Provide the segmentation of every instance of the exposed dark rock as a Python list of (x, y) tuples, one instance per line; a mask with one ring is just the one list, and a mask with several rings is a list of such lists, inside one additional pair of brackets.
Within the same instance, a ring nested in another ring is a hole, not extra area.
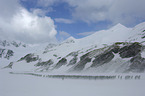
[(119, 45), (123, 44), (124, 45), (129, 44), (129, 42), (116, 42), (115, 45)]
[(93, 59), (93, 65), (92, 63), (91, 67), (97, 67), (103, 65), (104, 63), (108, 63), (109, 62), (114, 58), (114, 53), (113, 55), (112, 51), (108, 51), (110, 52), (103, 53), (95, 57), (94, 61)]
[(11, 46), (11, 45), (15, 47), (21, 47), (19, 46), (26, 47), (26, 44), (21, 45), (23, 44), (20, 42), (19, 43), (15, 41), (10, 42), (6, 40), (2, 40), (2, 42), (0, 39), (0, 45), (4, 47)]
[(1, 49), (0, 47), (0, 57), (1, 59), (4, 53), (5, 49)]
[(53, 54), (54, 57), (59, 57), (55, 54)]
[(59, 68), (63, 65), (67, 64), (67, 59), (66, 58), (62, 58), (56, 65), (54, 68), (58, 69)]
[(50, 60), (42, 62), (38, 62), (38, 63), (34, 65), (36, 66), (49, 66), (53, 64), (54, 63), (50, 58)]
[(115, 53), (118, 53), (120, 49), (120, 47), (119, 46), (115, 46), (111, 51)]
[(2, 47), (3, 45), (5, 47), (7, 43), (7, 41), (5, 39), (2, 43)]
[(85, 66), (89, 61), (90, 63), (92, 58), (89, 57), (89, 53), (86, 54), (80, 57), (80, 61), (78, 63), (73, 69), (75, 71), (80, 71), (84, 69)]
[(13, 54), (15, 53), (11, 50), (8, 50), (5, 57), (6, 58), (9, 60), (11, 56), (15, 55)]
[(11, 50), (3, 49), (0, 48), (0, 58), (4, 57), (5, 58), (9, 60), (11, 56), (15, 55), (13, 54), (15, 53)]
[(26, 44), (21, 45), (24, 47), (26, 47)]
[(14, 41), (10, 43), (12, 44), (12, 45), (16, 47), (18, 47), (22, 44), (20, 42), (18, 45), (18, 43)]
[(10, 43), (5, 40), (1, 41), (0, 39), (0, 45), (4, 47), (9, 46), (10, 46)]
[(144, 35), (142, 38), (143, 40), (145, 37)]
[(78, 52), (73, 52), (69, 53), (66, 57), (71, 56), (77, 56), (78, 54)]
[(75, 57), (71, 59), (68, 65), (69, 67), (69, 65), (73, 65), (76, 64), (77, 60), (78, 60), (77, 56), (73, 56)]
[(123, 42), (116, 42), (115, 45), (119, 45), (125, 43)]
[(120, 57), (125, 58), (129, 58), (135, 56), (141, 52), (142, 45), (141, 47), (140, 43), (136, 42), (132, 44), (124, 47), (119, 50)]
[(85, 59), (80, 61), (77, 65), (77, 66), (74, 67), (75, 72), (76, 71), (80, 71), (84, 69), (85, 65), (89, 62), (91, 62), (91, 58), (85, 58)]
[(87, 53), (80, 57), (80, 61), (81, 61), (88, 57), (90, 52)]
[(24, 60), (28, 63), (35, 61), (37, 61), (39, 58), (39, 56), (34, 56), (36, 55), (29, 53), (31, 54), (27, 54), (27, 55), (23, 57), (19, 60), (17, 61), (21, 61)]
[(50, 43), (50, 45), (49, 43), (45, 49), (47, 51), (49, 49), (56, 47), (58, 45), (54, 44)]
[(11, 68), (12, 70), (13, 62), (9, 62), (11, 63), (7, 66), (3, 68)]
[(61, 57), (56, 58), (59, 59), (61, 59)]
[(145, 58), (143, 58), (139, 55), (137, 56), (132, 58), (130, 61), (132, 64), (131, 63), (130, 67), (128, 71), (137, 72), (144, 72), (145, 70)]

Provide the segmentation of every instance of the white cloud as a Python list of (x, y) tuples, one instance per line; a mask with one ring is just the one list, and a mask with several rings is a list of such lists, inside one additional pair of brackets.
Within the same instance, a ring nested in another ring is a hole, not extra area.
[(128, 25), (129, 24), (135, 23), (139, 20), (145, 20), (145, 8), (144, 3), (145, 5), (145, 0), (76, 0), (64, 0), (67, 2), (72, 6), (75, 8), (73, 13), (72, 14), (75, 19), (78, 19), (84, 21), (88, 23), (104, 21), (112, 21), (114, 23), (120, 23)]
[[(3, 14), (5, 16), (0, 15), (0, 29), (1, 29), (0, 33), (1, 37), (5, 38), (9, 38), (24, 41), (22, 42), (33, 43), (51, 42), (55, 42), (56, 41), (56, 37), (54, 36), (57, 34), (57, 30), (56, 32), (54, 22), (50, 17), (44, 16), (39, 16), (34, 12), (30, 12), (25, 9), (26, 8), (21, 7), (17, 0), (13, 0), (16, 2), (13, 5), (9, 6), (11, 2), (7, 2), (12, 0), (6, 0), (6, 2), (0, 1), (0, 5), (2, 2), (3, 4), (0, 9), (3, 8), (7, 11)], [(1, 9), (0, 12), (3, 12)], [(7, 12), (11, 12), (11, 13), (7, 13)], [(11, 9), (12, 7), (13, 9)], [(12, 10), (12, 12), (10, 11)], [(5, 18), (6, 17), (8, 18)]]
[(75, 23), (73, 21), (69, 19), (59, 18), (55, 18), (55, 21), (59, 23), (63, 23), (70, 24)]
[(20, 6), (18, 2), (18, 0), (0, 0), (0, 17), (6, 20), (7, 21), (9, 21), (11, 16), (12, 16), (18, 11)]
[(40, 6), (48, 7), (48, 6), (50, 7), (55, 4), (57, 3), (58, 4), (61, 2), (67, 2), (70, 6), (74, 8), (73, 12), (71, 9), (73, 19), (77, 20), (81, 20), (88, 23), (97, 23), (101, 21), (110, 21), (114, 24), (119, 23), (121, 23), (125, 25), (136, 24), (137, 22), (145, 20), (145, 8), (144, 3), (145, 5), (145, 0), (60, 0), (37, 0), (40, 2), (38, 2)]
[(77, 35), (83, 36), (87, 36), (92, 34), (96, 32), (84, 32), (82, 33), (78, 33)]

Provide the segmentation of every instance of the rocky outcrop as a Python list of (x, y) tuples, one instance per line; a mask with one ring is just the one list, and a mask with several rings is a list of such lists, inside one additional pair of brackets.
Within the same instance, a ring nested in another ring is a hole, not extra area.
[(66, 57), (73, 56), (78, 56), (78, 52), (73, 52), (69, 53)]
[(126, 71), (137, 72), (144, 72), (145, 70), (145, 58), (142, 58), (141, 55), (140, 55), (133, 57), (130, 61), (131, 63), (130, 68)]
[(10, 43), (5, 40), (1, 41), (0, 39), (0, 45), (4, 47), (9, 46), (10, 46)]
[(95, 57), (94, 61), (93, 59), (93, 65), (92, 63), (91, 67), (97, 67), (109, 62), (114, 58), (114, 53), (113, 55), (112, 51), (108, 51), (110, 52), (103, 53)]
[(21, 47), (26, 47), (26, 44), (22, 44), (20, 41), (19, 43), (15, 41), (10, 42), (6, 40), (0, 40), (0, 45), (4, 47), (11, 46), (18, 47), (23, 46)]
[(76, 64), (78, 59), (77, 56), (73, 56), (75, 57), (71, 59), (68, 65), (69, 67), (69, 65), (73, 65)]
[(115, 53), (115, 54), (119, 52), (120, 48), (120, 46), (114, 46), (112, 50), (111, 51)]
[(12, 70), (13, 62), (9, 62), (11, 63), (7, 66), (3, 68), (11, 68)]
[(51, 59), (47, 61), (42, 61), (44, 62), (40, 61), (36, 64), (34, 65), (38, 67), (39, 66), (49, 66), (53, 64), (54, 63)]
[[(128, 62), (130, 62), (130, 66), (129, 67), (126, 71), (127, 72), (143, 72), (145, 69), (145, 59), (140, 56), (139, 54), (140, 54), (142, 50), (142, 46), (141, 44), (137, 42), (132, 43), (124, 42), (126, 43), (122, 42), (124, 43), (118, 43), (109, 47), (104, 50), (105, 51), (99, 54), (97, 53), (95, 54), (94, 50), (85, 54), (84, 55), (80, 57), (80, 61), (78, 63), (74, 62), (76, 63), (74, 67), (73, 66), (73, 71), (80, 71), (84, 69), (86, 65), (86, 64), (90, 62), (92, 63), (90, 67), (91, 68), (96, 68), (97, 71), (97, 67), (101, 66), (105, 64), (107, 64), (106, 66), (110, 66), (108, 64), (111, 64), (108, 62), (112, 62), (112, 59), (116, 56), (113, 54), (119, 54), (120, 58), (130, 58), (132, 59)], [(93, 53), (93, 54), (95, 57), (92, 56), (92, 51)], [(93, 58), (94, 60), (91, 62), (91, 61)], [(127, 62), (126, 64), (128, 64)]]
[(140, 53), (141, 51), (142, 45), (141, 47), (140, 43), (136, 42), (132, 44), (131, 45), (125, 46), (119, 50), (120, 57), (123, 58), (128, 58), (133, 57)]
[(5, 58), (10, 59), (10, 57), (14, 55), (14, 52), (12, 50), (8, 50), (6, 54)]
[(63, 59), (59, 60), (57, 64), (55, 65), (54, 69), (58, 69), (59, 68), (63, 65), (67, 64), (67, 59), (65, 58), (61, 58)]
[[(74, 71), (78, 72), (90, 70), (92, 69), (97, 72), (108, 72), (112, 70), (115, 72), (144, 72), (145, 70), (145, 58), (141, 57), (141, 52), (144, 50), (143, 45), (137, 42), (132, 43), (126, 42), (118, 42), (114, 44), (109, 46), (109, 45), (102, 48), (96, 49), (96, 48), (89, 50), (87, 48), (86, 50), (82, 50), (71, 52), (67, 55), (61, 58), (57, 58), (59, 57), (57, 53), (53, 54), (52, 53), (54, 59), (56, 60), (60, 60), (56, 62), (51, 59), (53, 58), (48, 59), (48, 61), (42, 61), (41, 58), (40, 59), (38, 55), (31, 54), (33, 53), (28, 54), (17, 61), (26, 61), (26, 63), (34, 62), (33, 64), (36, 68), (35, 71), (51, 71), (57, 69), (57, 70), (64, 65), (66, 65), (67, 66), (63, 66), (70, 72)], [(7, 52), (6, 58), (8, 58), (13, 55), (13, 52), (9, 50)], [(0, 49), (0, 58), (5, 52), (3, 51), (5, 51), (4, 49)], [(9, 68), (12, 68), (13, 63), (12, 63), (5, 67)], [(129, 59), (124, 59), (124, 58), (128, 58)], [(36, 62), (33, 61), (38, 61)], [(120, 71), (117, 71), (118, 70)]]
[(86, 64), (92, 61), (90, 60), (93, 59), (89, 57), (89, 53), (85, 54), (84, 55), (80, 57), (80, 60), (77, 64), (73, 69), (73, 71), (79, 71), (83, 70)]
[(35, 61), (36, 61), (40, 58), (39, 57), (38, 55), (34, 56), (36, 55), (29, 53), (31, 54), (27, 54), (27, 55), (23, 57), (19, 60), (17, 61), (23, 61), (24, 60), (28, 63)]
[(14, 56), (14, 52), (13, 51), (8, 49), (9, 50), (0, 48), (0, 58), (4, 57), (5, 58), (9, 60), (10, 58), (10, 57)]
[(1, 59), (4, 54), (5, 49), (1, 49), (0, 47), (0, 57)]
[(21, 42), (18, 43), (14, 41), (10, 42), (6, 40), (0, 40), (0, 58), (4, 58), (9, 60), (13, 55), (14, 57), (14, 53), (16, 53), (18, 52), (14, 50), (17, 50), (13, 47), (21, 47), (19, 46), (23, 47), (26, 47), (26, 44), (22, 44)]
[(33, 66), (39, 67), (34, 71), (42, 71), (40, 72), (45, 71), (49, 70), (50, 66), (54, 63), (52, 59), (47, 60), (49, 61), (43, 61), (42, 63), (41, 59), (38, 60), (40, 61)]

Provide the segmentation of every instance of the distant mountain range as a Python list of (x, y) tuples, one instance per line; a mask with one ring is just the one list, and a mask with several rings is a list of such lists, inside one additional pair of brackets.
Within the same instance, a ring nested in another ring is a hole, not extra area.
[(45, 44), (34, 46), (29, 46), (29, 45), (14, 41), (0, 40), (0, 59), (1, 63), (0, 67), (3, 69), (8, 68), (12, 71), (16, 71), (49, 72), (81, 72), (102, 73), (108, 73), (112, 72), (114, 73), (143, 72), (145, 71), (145, 22), (144, 22), (132, 28), (128, 28), (120, 24), (118, 24), (115, 26), (107, 30), (98, 31), (91, 35), (80, 39), (76, 39), (72, 37), (71, 37), (64, 41), (59, 44)]

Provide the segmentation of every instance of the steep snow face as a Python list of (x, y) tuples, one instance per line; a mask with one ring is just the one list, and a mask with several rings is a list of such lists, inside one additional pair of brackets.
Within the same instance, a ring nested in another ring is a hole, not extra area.
[(85, 46), (94, 45), (94, 44), (98, 46), (99, 47), (104, 47), (101, 45), (106, 44), (111, 44), (115, 42), (123, 42), (127, 39), (129, 34), (130, 34), (131, 28), (127, 28), (124, 26), (120, 24), (117, 24), (117, 25), (113, 27), (108, 30), (103, 30), (95, 33), (89, 36), (78, 40), (79, 43)]
[(121, 24), (120, 23), (113, 27), (107, 30), (104, 30), (98, 31), (95, 33), (91, 35), (81, 39), (77, 39), (76, 41), (76, 45), (79, 45), (83, 47), (81, 48), (83, 48), (93, 45), (97, 45), (98, 48), (100, 48), (107, 44), (107, 45), (112, 44), (116, 42), (145, 42), (145, 22), (142, 23), (138, 25), (133, 28), (128, 28)]
[(129, 41), (132, 41), (130, 42), (135, 41), (141, 42), (145, 44), (145, 22), (142, 23), (138, 25), (133, 28), (132, 27), (131, 34), (129, 34)]

